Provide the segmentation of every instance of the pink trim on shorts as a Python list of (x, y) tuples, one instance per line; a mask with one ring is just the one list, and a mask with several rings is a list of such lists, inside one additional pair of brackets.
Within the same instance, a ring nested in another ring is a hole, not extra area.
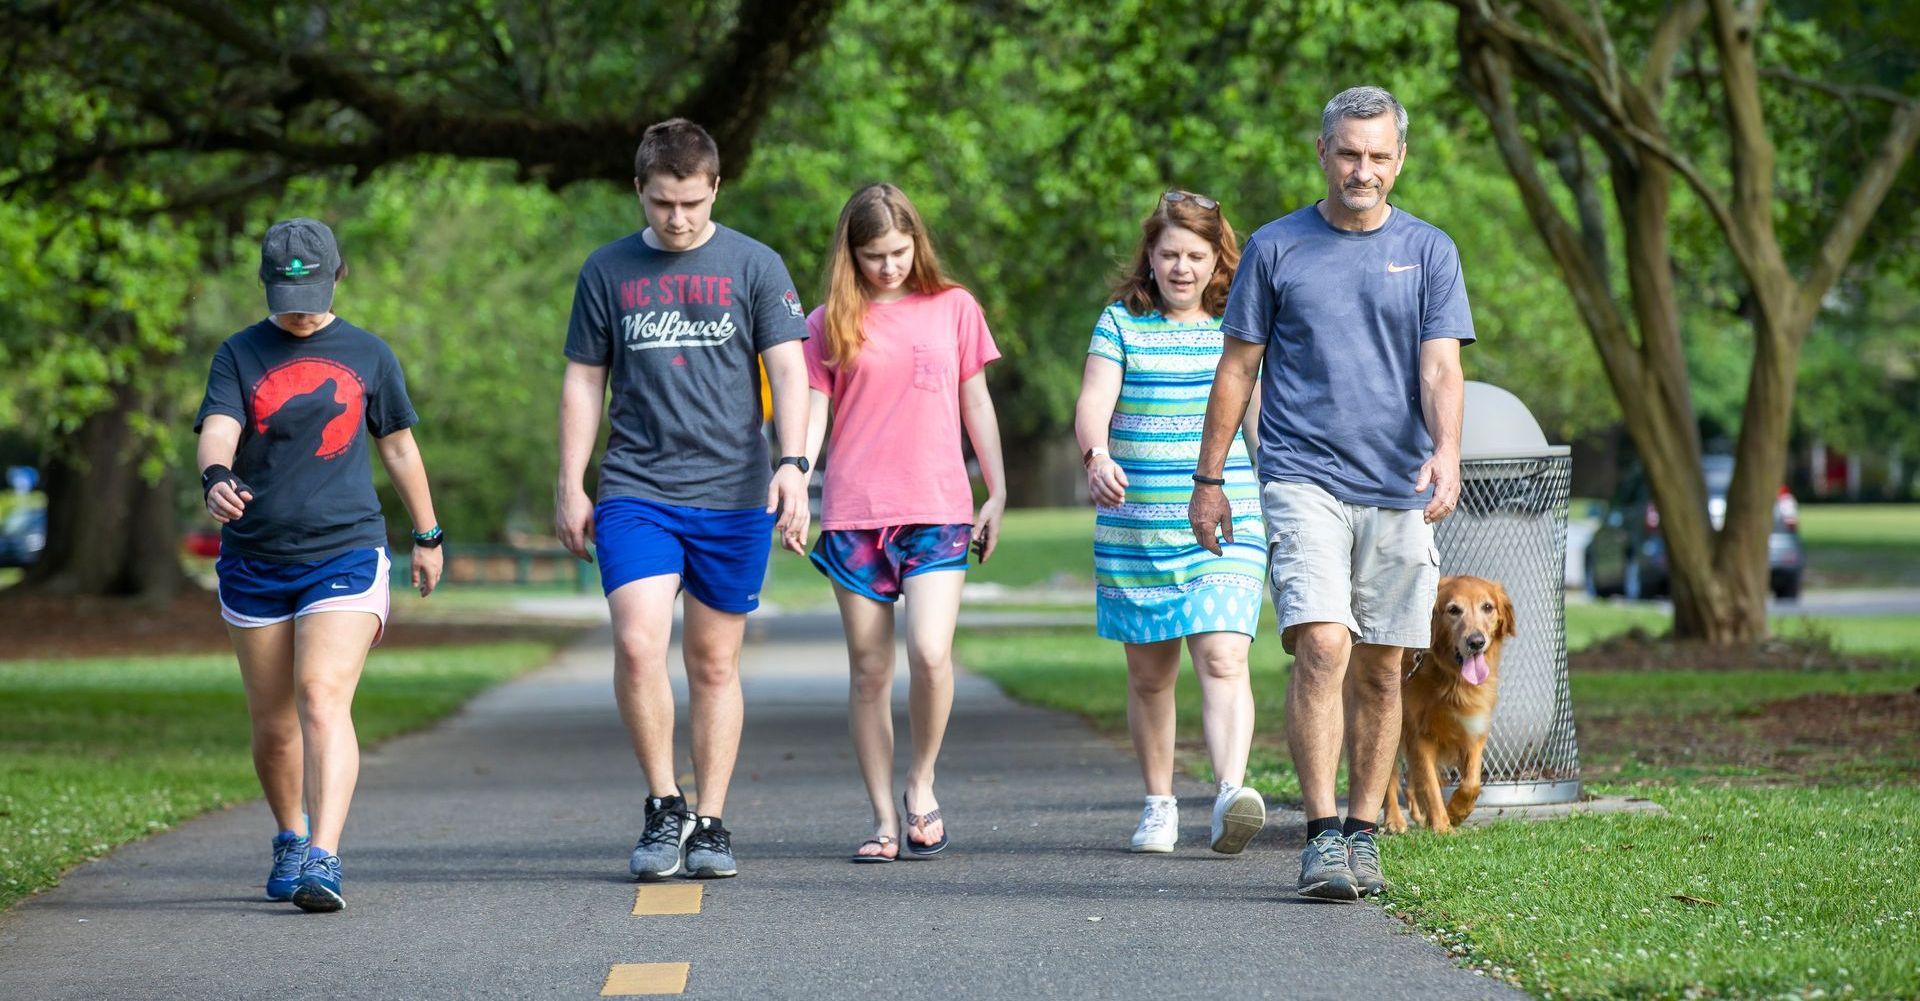
[(384, 546), (379, 548), (378, 564), (373, 583), (368, 590), (354, 594), (329, 598), (314, 602), (298, 610), (292, 618), (296, 618), (319, 612), (354, 611), (369, 612), (377, 617), (378, 625), (371, 645), (378, 646), (383, 638), (391, 606), (390, 578), (391, 562)]
[(378, 624), (372, 646), (378, 646), (383, 638), (390, 611), (390, 574), (391, 562), (384, 546), (379, 548), (378, 564), (373, 583), (366, 591), (317, 601), (304, 607), (292, 614), (268, 618), (247, 616), (232, 609), (221, 599), (220, 607), (223, 620), (239, 628), (258, 628), (292, 620), (298, 617), (318, 612), (347, 611), (364, 611), (376, 615)]

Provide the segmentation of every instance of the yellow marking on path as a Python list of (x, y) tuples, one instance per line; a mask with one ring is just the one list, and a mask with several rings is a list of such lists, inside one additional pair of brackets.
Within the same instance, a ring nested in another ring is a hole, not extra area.
[(698, 884), (643, 885), (638, 887), (632, 914), (636, 916), (694, 914), (700, 913), (704, 886)]
[(605, 997), (681, 994), (685, 989), (690, 967), (689, 963), (649, 963), (645, 964), (613, 964), (599, 996)]

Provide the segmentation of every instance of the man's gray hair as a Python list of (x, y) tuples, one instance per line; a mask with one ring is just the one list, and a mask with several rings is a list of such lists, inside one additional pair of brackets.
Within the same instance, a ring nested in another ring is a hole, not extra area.
[(1321, 139), (1330, 145), (1336, 124), (1343, 119), (1370, 119), (1392, 111), (1397, 129), (1399, 142), (1402, 147), (1406, 144), (1408, 120), (1405, 108), (1385, 89), (1372, 86), (1358, 86), (1341, 92), (1328, 102), (1323, 112)]

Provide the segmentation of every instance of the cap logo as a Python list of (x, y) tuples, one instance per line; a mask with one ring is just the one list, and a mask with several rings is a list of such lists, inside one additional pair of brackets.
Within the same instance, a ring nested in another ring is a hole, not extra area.
[(290, 277), (304, 277), (313, 272), (312, 268), (307, 265), (299, 258), (294, 258), (287, 267), (282, 269), (283, 274)]

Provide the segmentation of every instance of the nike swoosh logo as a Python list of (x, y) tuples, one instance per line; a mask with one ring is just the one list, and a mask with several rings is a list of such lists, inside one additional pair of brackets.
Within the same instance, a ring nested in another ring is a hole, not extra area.
[(1390, 262), (1387, 266), (1388, 273), (1398, 273), (1418, 268), (1422, 265), (1417, 264), (1409, 265), (1395, 265)]
[(335, 582), (330, 585), (330, 589), (340, 590), (347, 589), (350, 585), (339, 582)]
[(964, 549), (967, 544), (965, 541), (958, 541), (953, 544), (953, 548), (960, 549)]

